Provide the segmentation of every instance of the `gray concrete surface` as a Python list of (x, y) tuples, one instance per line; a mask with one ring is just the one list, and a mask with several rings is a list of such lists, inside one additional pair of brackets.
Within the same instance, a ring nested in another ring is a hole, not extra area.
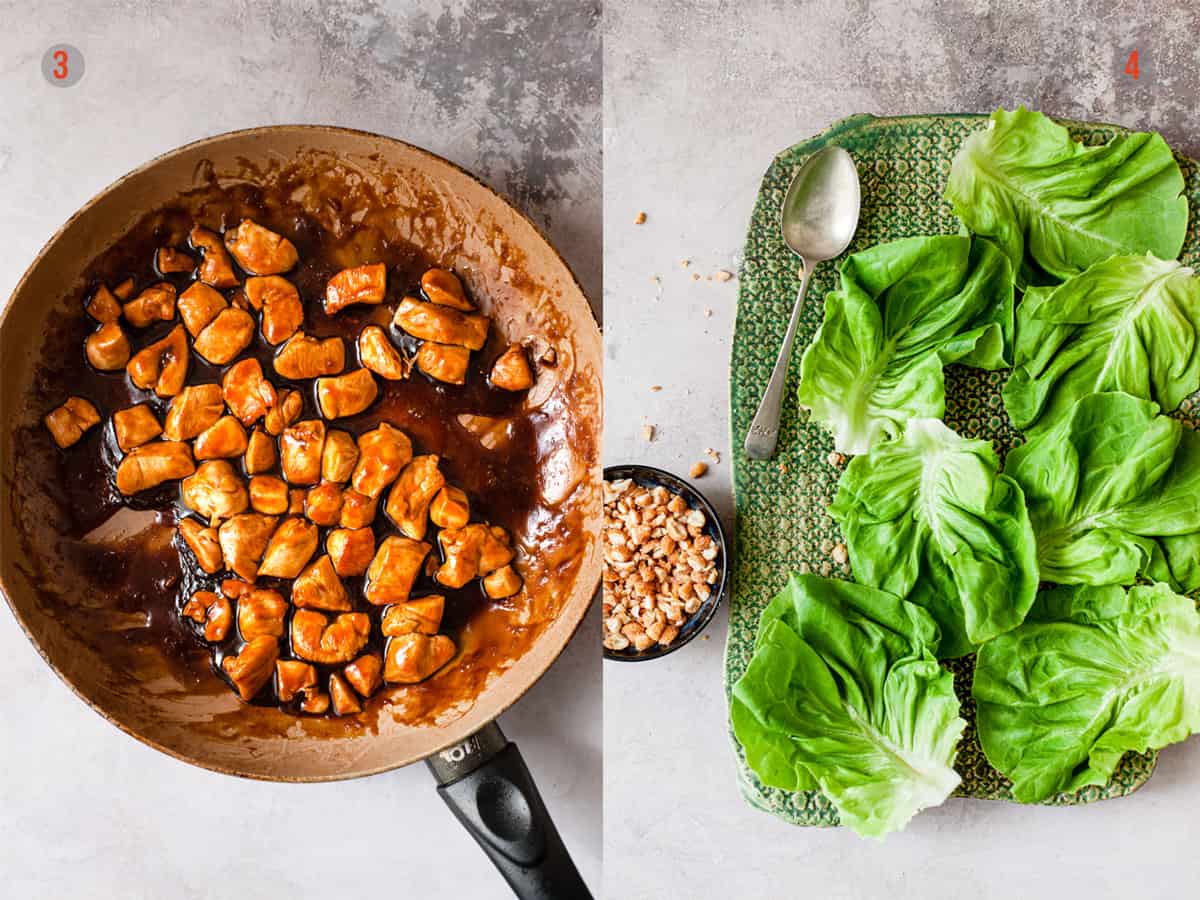
[[(291, 122), (335, 123), (393, 135), (427, 147), (478, 173), (543, 224), (597, 301), (600, 289), (600, 52), (598, 4), (490, 0), (380, 4), (367, 1), (182, 3), (0, 0), (0, 298), (6, 298), (41, 245), (72, 212), (116, 177), (159, 153), (210, 134), (254, 125)], [(186, 766), (134, 742), (88, 709), (46, 668), (5, 609), (0, 612), (0, 672), (9, 688), (0, 701), (0, 894), (11, 898), (308, 898), (388, 896), (500, 898), (511, 894), (437, 796), (423, 765), (348, 783), (289, 786), (240, 781)], [(586, 879), (595, 886), (600, 878), (600, 665), (593, 621), (502, 725), (519, 744)], [(74, 87), (54, 89), (41, 77), (42, 54), (62, 41), (85, 53), (86, 76)]]
[[(1024, 102), (1053, 114), (1157, 129), (1185, 153), (1200, 154), (1200, 15), (1192, 2), (876, 2), (707, 2), (608, 0), (605, 10), (605, 140), (606, 462), (646, 462), (684, 474), (707, 446), (722, 449), (722, 463), (696, 484), (730, 518), (726, 376), (737, 286), (703, 279), (718, 268), (735, 270), (759, 180), (774, 154), (846, 115), (978, 111)], [(709, 636), (654, 664), (605, 666), (605, 879), (610, 895), (628, 898), (976, 898), (1160, 898), (1191, 895), (1200, 869), (1194, 846), (1200, 791), (1200, 737), (1165, 751), (1152, 782), (1132, 798), (1089, 807), (1053, 810), (957, 799), (918, 817), (907, 831), (877, 845), (846, 832), (798, 829), (750, 809), (737, 795), (721, 684), (724, 614), (710, 626)], [(1138, 48), (1142, 72), (1136, 83), (1122, 73), (1126, 58)], [(644, 422), (658, 429), (652, 444), (641, 437)]]

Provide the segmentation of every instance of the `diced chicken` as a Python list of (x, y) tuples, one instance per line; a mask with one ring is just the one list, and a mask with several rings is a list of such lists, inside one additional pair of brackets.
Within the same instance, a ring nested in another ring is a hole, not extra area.
[(346, 588), (334, 569), (331, 559), (328, 555), (322, 555), (305, 569), (293, 583), (292, 592), (292, 603), (299, 608), (312, 608), (333, 611), (350, 611), (352, 607)]
[(521, 590), (523, 582), (513, 566), (511, 564), (500, 567), (483, 578), (483, 587), (486, 595), (492, 599), (502, 599), (513, 596)]
[(383, 540), (369, 566), (364, 593), (369, 603), (380, 606), (389, 604), (406, 602), (425, 559), (432, 547), (427, 543), (393, 535)]
[(306, 690), (304, 693), (304, 699), (301, 704), (301, 710), (307, 713), (319, 715), (325, 714), (328, 710), (330, 706), (330, 697), (328, 693), (315, 690)]
[(268, 472), (274, 468), (276, 463), (276, 454), (275, 441), (265, 432), (259, 428), (255, 428), (248, 437), (248, 443), (244, 458), (245, 471), (251, 475)]
[(316, 550), (319, 542), (319, 532), (315, 526), (299, 517), (292, 517), (284, 520), (273, 533), (267, 546), (258, 569), (258, 575), (265, 577), (273, 577), (295, 579), (302, 571)]
[(242, 699), (249, 702), (272, 677), (279, 652), (278, 643), (275, 638), (263, 635), (248, 642), (236, 656), (226, 656), (222, 662), (222, 668), (233, 683)]
[(182, 325), (177, 325), (162, 339), (149, 345), (134, 355), (126, 366), (126, 370), (133, 384), (139, 388), (147, 390), (153, 389), (159, 397), (169, 397), (178, 394), (184, 386), (188, 368), (189, 357), (186, 333)]
[(197, 437), (194, 444), (195, 459), (226, 459), (243, 455), (248, 445), (248, 438), (245, 428), (235, 416), (224, 416)]
[(203, 626), (205, 640), (214, 643), (223, 641), (227, 635), (233, 619), (232, 605), (227, 598), (210, 591), (198, 591), (193, 593), (182, 609), (182, 615)]
[(223, 295), (213, 288), (201, 281), (195, 281), (178, 297), (178, 306), (181, 317), (188, 332), (194, 337), (198, 336), (228, 305)]
[(403, 355), (391, 342), (383, 328), (377, 325), (369, 325), (360, 332), (357, 343), (360, 361), (364, 367), (388, 380), (401, 380), (407, 378), (411, 372), (412, 361)]
[(275, 371), (282, 377), (296, 381), (337, 374), (343, 371), (345, 364), (345, 348), (342, 339), (336, 336), (325, 339), (321, 339), (298, 332), (287, 340), (274, 358)]
[(355, 714), (361, 712), (362, 707), (358, 698), (342, 676), (337, 673), (332, 673), (329, 680), (329, 693), (331, 698), (334, 714), (338, 716)]
[(327, 420), (352, 416), (366, 410), (378, 395), (378, 386), (370, 370), (365, 368), (361, 368), (347, 374), (335, 377), (326, 377), (317, 379), (317, 399), (322, 414)]
[(324, 304), (325, 312), (329, 315), (333, 315), (351, 304), (379, 304), (383, 301), (386, 291), (386, 268), (383, 263), (368, 265), (364, 265), (342, 270), (332, 277), (327, 284)]
[(382, 423), (375, 428), (361, 435), (358, 441), (359, 458), (352, 475), (352, 485), (355, 491), (376, 499), (387, 486), (393, 482), (412, 458), (412, 444), (406, 434), (386, 423)]
[(198, 270), (199, 280), (216, 288), (228, 288), (238, 285), (238, 279), (233, 269), (232, 261), (219, 236), (214, 232), (196, 225), (190, 230), (189, 239), (192, 247), (202, 252), (202, 260)]
[(322, 479), (327, 482), (344, 483), (349, 481), (359, 457), (358, 447), (353, 437), (345, 431), (334, 429), (328, 431), (323, 449), (321, 473)]
[(426, 303), (407, 296), (400, 303), (393, 319), (394, 324), (418, 339), (445, 344), (459, 345), (472, 350), (480, 350), (486, 342), (489, 323), (487, 316), (459, 311), (453, 308), (432, 303)]
[(466, 297), (462, 284), (457, 275), (447, 269), (433, 268), (426, 271), (421, 278), (421, 288), (426, 297), (433, 303), (468, 312), (473, 311), (473, 306)]
[(370, 619), (365, 613), (345, 613), (338, 615), (332, 623), (323, 613), (314, 610), (300, 609), (293, 613), (291, 627), (292, 648), (297, 656), (318, 664), (330, 665), (348, 662), (357, 656), (366, 644), (370, 631)]
[(155, 264), (159, 274), (169, 274), (191, 272), (195, 267), (195, 262), (189, 254), (176, 248), (170, 246), (157, 248)]
[(214, 525), (220, 520), (227, 519), (244, 511), (250, 506), (246, 486), (227, 460), (212, 460), (200, 464), (193, 475), (183, 480), (182, 495), (184, 503)]
[(128, 277), (114, 287), (112, 292), (119, 301), (124, 302), (134, 295), (135, 289), (135, 283), (133, 277)]
[(260, 364), (256, 359), (250, 358), (238, 362), (228, 369), (222, 379), (222, 388), (224, 400), (232, 413), (240, 419), (243, 424), (249, 426), (265, 415), (276, 405), (277, 396), (273, 385), (264, 378)]
[(249, 497), (252, 508), (257, 512), (270, 515), (281, 515), (288, 513), (289, 503), (289, 489), (287, 483), (281, 479), (272, 475), (256, 475), (251, 478), (249, 484)]
[(437, 455), (415, 456), (404, 469), (390, 491), (384, 511), (403, 533), (414, 540), (423, 540), (427, 530), (429, 509), (432, 501), (445, 484), (445, 479), (438, 467), (439, 459)]
[(319, 420), (306, 420), (287, 428), (280, 437), (280, 449), (281, 465), (284, 477), (292, 485), (307, 485), (317, 483), (320, 479), (322, 455), (325, 436), (325, 425)]
[(127, 496), (152, 488), (166, 481), (181, 479), (192, 474), (195, 470), (191, 449), (187, 443), (171, 441), (153, 441), (134, 448), (121, 460), (116, 473), (116, 484), (119, 491)]
[(424, 373), (432, 378), (445, 383), (460, 385), (465, 383), (471, 351), (464, 347), (425, 341), (419, 348), (416, 355), (416, 366)]
[(257, 577), (259, 565), (276, 525), (276, 517), (253, 513), (241, 513), (222, 523), (218, 530), (219, 541), (226, 567), (245, 580), (251, 582)]
[(43, 421), (57, 445), (64, 449), (71, 446), (80, 440), (85, 432), (101, 421), (100, 416), (94, 405), (81, 397), (71, 396), (61, 405), (46, 415)]
[(127, 453), (133, 448), (148, 442), (162, 433), (162, 429), (148, 404), (138, 404), (115, 412), (112, 418), (114, 432), (118, 446), (123, 453)]
[(490, 375), (490, 381), (495, 386), (507, 391), (520, 391), (529, 389), (534, 383), (533, 374), (524, 349), (521, 345), (513, 343), (494, 362)]
[(315, 524), (323, 526), (333, 526), (339, 522), (343, 498), (343, 487), (335, 482), (323, 482), (308, 491), (305, 500), (305, 514)]
[(298, 390), (283, 389), (278, 391), (276, 404), (268, 410), (263, 420), (264, 426), (268, 434), (278, 436), (298, 419), (303, 410), (303, 396)]
[(384, 636), (389, 637), (412, 633), (419, 633), (432, 635), (438, 632), (444, 614), (445, 598), (441, 595), (428, 595), (402, 603), (391, 605), (385, 610), (381, 623), (381, 630)]
[(382, 680), (382, 659), (380, 655), (372, 653), (362, 655), (344, 667), (342, 673), (346, 681), (364, 698), (368, 698), (380, 687)]
[(452, 639), (444, 635), (426, 635), (418, 633), (411, 633), (388, 639), (385, 649), (384, 679), (389, 683), (411, 684), (423, 681), (445, 666), (456, 653), (456, 647)]
[(237, 601), (237, 618), (239, 631), (243, 639), (249, 641), (261, 636), (279, 638), (284, 635), (284, 618), (288, 608), (288, 602), (276, 591), (264, 589), (256, 589), (244, 594)]
[(469, 433), (477, 439), (481, 446), (489, 450), (497, 450), (506, 446), (512, 439), (514, 432), (512, 421), (506, 418), (491, 417), (471, 414), (459, 414), (456, 418), (457, 422)]
[(437, 534), (444, 560), (435, 577), (438, 582), (452, 588), (461, 588), (474, 577), (487, 575), (512, 561), (514, 554), (504, 529), (475, 522), (459, 529), (444, 529)]
[(461, 528), (469, 522), (470, 515), (468, 498), (465, 492), (458, 488), (447, 484), (442, 487), (435, 496), (430, 506), (429, 514), (431, 521), (440, 528)]
[(208, 574), (215, 574), (223, 568), (223, 559), (216, 529), (202, 525), (199, 521), (187, 516), (179, 521), (178, 532), (195, 557), (200, 568)]
[(221, 418), (225, 405), (221, 386), (214, 384), (203, 384), (185, 387), (170, 401), (164, 425), (163, 432), (168, 439), (180, 441), (195, 438), (213, 425)]
[(195, 339), (194, 346), (195, 352), (213, 365), (224, 365), (234, 360), (253, 340), (255, 325), (253, 317), (245, 311), (234, 307), (227, 307), (218, 314), (202, 331)]
[(122, 311), (126, 320), (135, 327), (144, 328), (158, 321), (170, 321), (175, 316), (176, 296), (176, 288), (168, 282), (160, 282), (146, 288), (136, 297), (125, 304)]
[(276, 663), (276, 691), (278, 699), (281, 703), (287, 703), (291, 701), (301, 692), (314, 687), (317, 683), (317, 671), (312, 664), (294, 660), (281, 660)]
[(326, 538), (326, 548), (336, 573), (344, 578), (365, 574), (374, 555), (375, 543), (373, 530), (367, 526), (355, 529), (338, 528), (331, 531)]
[(107, 286), (101, 284), (95, 290), (85, 304), (86, 311), (93, 319), (102, 324), (112, 323), (119, 320), (122, 312), (119, 300)]
[(85, 340), (85, 352), (89, 363), (99, 371), (119, 371), (128, 363), (131, 353), (131, 347), (128, 338), (116, 322), (111, 322), (101, 326)]
[(279, 276), (249, 277), (244, 286), (245, 295), (252, 308), (262, 311), (262, 332), (265, 339), (272, 345), (280, 344), (294, 335), (303, 326), (304, 316), (303, 306), (297, 288), (286, 279)]
[(342, 528), (355, 529), (367, 527), (372, 524), (377, 514), (378, 498), (369, 496), (352, 489), (346, 489), (343, 493), (343, 500), (341, 514), (339, 523)]
[(304, 512), (307, 490), (302, 488), (293, 488), (289, 490), (289, 504), (288, 511), (290, 515), (302, 516)]
[(252, 275), (272, 275), (281, 274), (293, 268), (299, 262), (299, 255), (291, 241), (281, 235), (266, 228), (249, 219), (243, 219), (237, 227), (227, 232), (225, 236), (226, 247), (243, 270)]

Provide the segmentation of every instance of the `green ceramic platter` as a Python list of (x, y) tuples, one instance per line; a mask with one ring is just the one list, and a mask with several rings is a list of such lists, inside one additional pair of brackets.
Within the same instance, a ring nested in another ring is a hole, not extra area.
[[(741, 275), (731, 366), (731, 418), (736, 518), (734, 575), (725, 666), (726, 694), (749, 663), (760, 613), (794, 570), (851, 578), (849, 566), (836, 564), (830, 553), (842, 536), (827, 512), (842, 470), (831, 463), (832, 439), (818, 424), (807, 422), (796, 401), (800, 357), (821, 322), (824, 295), (836, 286), (837, 261), (820, 265), (812, 278), (790, 368), (776, 458), (769, 461), (749, 461), (742, 451), (743, 439), (773, 366), (799, 282), (798, 263), (779, 236), (779, 209), (793, 174), (811, 154), (831, 143), (847, 149), (855, 159), (862, 183), (862, 216), (850, 253), (881, 242), (922, 234), (957, 233), (960, 225), (941, 196), (951, 162), (964, 137), (985, 125), (985, 115), (943, 115), (893, 118), (858, 116), (840, 121), (823, 134), (778, 154), (764, 177), (750, 223)], [(1018, 438), (1002, 406), (1000, 391), (1008, 372), (986, 372), (955, 366), (946, 369), (947, 423), (965, 436), (991, 439), (1006, 453)], [(955, 766), (963, 777), (957, 795), (1011, 801), (1009, 783), (987, 761), (977, 741), (970, 690), (973, 657), (950, 663), (968, 724)], [(749, 804), (799, 825), (837, 826), (837, 812), (819, 792), (792, 793), (764, 787), (747, 766), (735, 739), (740, 788)], [(1046, 802), (1065, 806), (1127, 795), (1142, 785), (1155, 769), (1156, 753), (1126, 756), (1109, 784), (1055, 797)], [(1102, 143), (1123, 130), (1116, 126), (1064, 121), (1075, 137), (1087, 143)], [(1200, 166), (1180, 157), (1192, 210), (1200, 203)], [(1200, 241), (1192, 218), (1182, 259), (1193, 266), (1200, 260)], [(1178, 414), (1200, 427), (1200, 406), (1193, 397)]]

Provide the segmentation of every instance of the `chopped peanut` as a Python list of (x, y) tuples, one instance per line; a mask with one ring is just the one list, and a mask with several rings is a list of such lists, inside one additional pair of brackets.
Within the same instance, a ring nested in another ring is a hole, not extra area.
[(136, 297), (125, 304), (122, 309), (125, 319), (136, 328), (144, 328), (158, 321), (170, 321), (175, 316), (176, 288), (168, 282), (159, 282), (145, 289)]
[(358, 440), (359, 457), (352, 476), (352, 485), (354, 490), (371, 498), (377, 498), (387, 486), (393, 482), (412, 458), (412, 444), (406, 434), (386, 423), (382, 423), (377, 427), (361, 435)]
[(327, 482), (344, 483), (350, 480), (359, 457), (359, 449), (352, 435), (342, 430), (334, 429), (328, 431), (322, 453), (321, 474), (322, 479)]
[(349, 662), (360, 652), (367, 642), (371, 624), (368, 615), (361, 613), (342, 613), (331, 623), (323, 613), (306, 609), (299, 609), (292, 615), (291, 632), (292, 648), (296, 655), (312, 662), (327, 665)]
[(196, 460), (209, 459), (227, 459), (242, 455), (248, 447), (248, 438), (245, 428), (235, 416), (224, 416), (196, 437), (194, 444), (194, 452)]
[(320, 339), (298, 332), (286, 341), (274, 359), (274, 366), (277, 373), (283, 377), (292, 380), (305, 380), (322, 376), (336, 375), (345, 368), (345, 350), (343, 340), (336, 336), (325, 339)]
[(225, 460), (212, 460), (200, 464), (195, 473), (183, 480), (181, 489), (184, 504), (214, 524), (244, 511), (249, 507), (249, 501), (246, 487), (231, 465)]
[(331, 559), (328, 555), (322, 555), (305, 569), (293, 583), (292, 592), (292, 603), (299, 608), (312, 608), (333, 611), (350, 611), (352, 607), (346, 588), (334, 569)]
[(232, 607), (228, 599), (210, 591), (196, 591), (189, 599), (182, 609), (182, 614), (197, 623), (204, 626), (204, 640), (214, 643), (224, 641), (233, 619)]
[(189, 235), (191, 246), (202, 252), (202, 260), (197, 273), (199, 280), (215, 288), (228, 288), (238, 285), (238, 279), (233, 269), (230, 257), (217, 234), (199, 226), (194, 226)]
[(128, 338), (115, 321), (102, 325), (85, 340), (85, 353), (89, 363), (95, 368), (101, 371), (118, 371), (124, 368), (130, 358), (131, 348)]
[(94, 405), (83, 398), (71, 396), (61, 405), (46, 415), (43, 421), (58, 446), (64, 449), (78, 442), (86, 431), (100, 422), (100, 416)]
[(265, 577), (296, 578), (308, 563), (319, 544), (319, 532), (315, 526), (299, 517), (291, 517), (285, 519), (273, 532), (263, 554), (257, 574)]
[(195, 557), (200, 568), (208, 574), (215, 574), (223, 568), (223, 559), (216, 529), (204, 526), (195, 519), (189, 517), (179, 520), (178, 532)]
[(524, 348), (517, 344), (511, 344), (505, 352), (494, 362), (490, 376), (491, 383), (504, 390), (515, 391), (527, 390), (534, 382), (532, 372)]
[(464, 491), (451, 485), (444, 485), (435, 496), (430, 506), (429, 514), (432, 522), (440, 528), (460, 528), (468, 524), (470, 518), (468, 497)]
[(223, 376), (221, 386), (225, 403), (233, 414), (239, 418), (244, 425), (250, 426), (269, 412), (277, 404), (277, 396), (274, 387), (264, 376), (258, 360), (251, 358), (239, 361), (229, 368)]
[(334, 377), (324, 377), (317, 379), (317, 399), (322, 414), (327, 420), (352, 416), (366, 410), (378, 395), (378, 386), (371, 371), (366, 368), (359, 368), (349, 373)]
[(274, 275), (247, 278), (243, 288), (244, 294), (251, 307), (262, 312), (262, 334), (269, 344), (278, 345), (293, 336), (303, 325), (304, 313), (299, 294), (295, 286), (285, 278)]
[(421, 278), (421, 289), (430, 302), (468, 312), (473, 311), (473, 306), (466, 297), (461, 281), (455, 273), (445, 269), (434, 268), (426, 271)]
[(184, 442), (164, 441), (153, 441), (134, 448), (127, 454), (119, 465), (116, 474), (116, 484), (119, 491), (127, 496), (152, 488), (168, 480), (177, 480), (192, 474), (195, 470), (190, 446)]
[(374, 605), (407, 602), (414, 583), (422, 568), (425, 558), (432, 548), (430, 544), (394, 535), (383, 540), (369, 566), (364, 593), (368, 602)]
[(335, 572), (341, 577), (350, 577), (365, 574), (375, 553), (374, 533), (368, 526), (354, 529), (338, 528), (331, 531), (326, 539), (326, 548), (332, 561)]
[(418, 350), (416, 357), (416, 365), (424, 373), (432, 378), (446, 383), (459, 385), (464, 384), (469, 364), (470, 351), (464, 347), (425, 341)]
[(445, 479), (438, 467), (439, 459), (438, 455), (421, 455), (413, 458), (400, 474), (389, 493), (384, 511), (403, 533), (414, 540), (423, 540), (427, 530), (429, 509), (433, 499), (445, 484)]
[(360, 359), (364, 367), (388, 380), (401, 380), (409, 377), (412, 361), (406, 357), (393, 345), (383, 329), (377, 325), (369, 325), (360, 332), (357, 342)]
[(401, 302), (395, 313), (394, 324), (418, 339), (440, 343), (458, 345), (473, 350), (480, 350), (486, 342), (489, 324), (489, 320), (486, 316), (464, 312), (448, 307), (432, 303), (426, 303), (407, 296)]
[(222, 662), (222, 668), (233, 683), (242, 699), (247, 702), (254, 697), (271, 678), (279, 653), (277, 639), (267, 636), (259, 636), (248, 642), (236, 656), (226, 656)]
[(320, 478), (322, 454), (325, 437), (325, 425), (319, 420), (306, 420), (287, 428), (280, 437), (280, 454), (282, 471), (285, 479), (293, 485), (308, 485), (317, 483)]
[(386, 293), (386, 268), (383, 263), (366, 265), (342, 270), (332, 277), (327, 284), (324, 304), (325, 314), (332, 315), (352, 304), (369, 304), (376, 305), (382, 302)]
[(252, 508), (257, 512), (270, 515), (281, 515), (287, 513), (289, 509), (289, 489), (287, 483), (278, 477), (271, 475), (256, 475), (249, 480), (249, 497)]
[(182, 326), (177, 326), (162, 339), (147, 346), (132, 357), (126, 367), (127, 372), (134, 385), (145, 390), (153, 389), (158, 396), (167, 397), (177, 395), (183, 388), (188, 369), (189, 357), (186, 333)]
[(281, 274), (293, 268), (299, 262), (299, 255), (291, 241), (249, 219), (243, 219), (237, 227), (227, 232), (225, 236), (225, 246), (241, 268), (251, 275), (270, 275)]
[(384, 679), (389, 683), (415, 684), (428, 678), (445, 665), (454, 656), (456, 649), (454, 642), (445, 635), (428, 635), (412, 633), (388, 639), (385, 651), (385, 664)]

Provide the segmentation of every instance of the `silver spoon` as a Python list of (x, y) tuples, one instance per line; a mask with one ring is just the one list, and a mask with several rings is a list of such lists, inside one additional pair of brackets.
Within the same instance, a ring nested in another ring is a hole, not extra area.
[(769, 459), (773, 455), (777, 441), (785, 381), (793, 344), (812, 268), (821, 262), (836, 258), (846, 249), (855, 234), (860, 214), (860, 187), (857, 170), (850, 154), (840, 147), (827, 147), (810, 157), (795, 175), (786, 194), (781, 211), (781, 227), (784, 241), (802, 262), (802, 279), (783, 344), (767, 387), (747, 435), (744, 447), (747, 457), (754, 459)]

